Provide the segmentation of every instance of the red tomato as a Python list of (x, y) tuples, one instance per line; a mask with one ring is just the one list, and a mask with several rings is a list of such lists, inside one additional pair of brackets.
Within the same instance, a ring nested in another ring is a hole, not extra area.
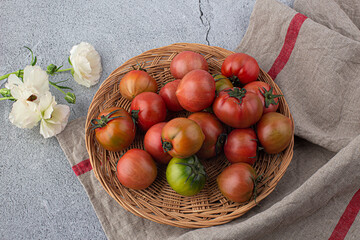
[(124, 75), (120, 82), (119, 86), (119, 90), (122, 96), (131, 101), (132, 100), (139, 94), (143, 92), (157, 92), (158, 87), (156, 82), (154, 78), (149, 75), (145, 70), (133, 70)]
[(174, 57), (174, 58), (171, 62), (170, 67), (170, 71), (173, 76), (178, 79), (181, 79), (189, 72), (196, 69), (201, 69), (207, 71), (208, 71), (208, 64), (206, 60), (201, 54), (190, 51), (183, 51)]
[(183, 108), (180, 104), (175, 94), (178, 86), (181, 80), (182, 79), (178, 79), (167, 83), (164, 87), (162, 87), (159, 93), (159, 94), (163, 99), (165, 103), (168, 110), (175, 112), (183, 110)]
[(254, 191), (255, 183), (257, 176), (255, 171), (249, 164), (245, 163), (235, 163), (225, 168), (217, 178), (218, 186), (222, 194), (230, 200), (234, 202), (238, 202), (240, 203), (249, 201), (253, 195)]
[(268, 112), (275, 112), (278, 108), (278, 97), (283, 96), (281, 95), (277, 95), (274, 90), (270, 86), (270, 85), (264, 82), (259, 81), (255, 81), (245, 85), (244, 87), (248, 92), (252, 92), (258, 95), (258, 96), (261, 100), (263, 105), (263, 112), (264, 114)]
[(243, 162), (252, 165), (255, 163), (257, 155), (257, 138), (256, 134), (254, 130), (250, 128), (244, 129), (235, 129), (231, 131), (227, 138), (224, 148), (224, 152), (227, 159), (232, 163)]
[(213, 104), (213, 110), (216, 116), (224, 123), (232, 127), (237, 128), (247, 128), (256, 123), (262, 116), (263, 108), (261, 101), (257, 95), (240, 88), (234, 87), (235, 88), (225, 90), (219, 93), (219, 96), (215, 100)]
[(227, 77), (231, 77), (233, 76), (237, 77), (240, 82), (240, 83), (245, 84), (256, 80), (259, 74), (260, 69), (258, 64), (256, 60), (252, 57), (246, 54), (242, 53), (234, 53), (236, 54), (229, 55), (224, 61), (222, 65), (221, 70), (222, 74)]
[(155, 163), (151, 157), (146, 151), (139, 149), (131, 149), (125, 153), (119, 160), (117, 164), (117, 177), (121, 184), (127, 187), (132, 189), (139, 190), (144, 189), (151, 185), (156, 178), (157, 174), (157, 168)]
[(197, 112), (202, 110), (210, 106), (215, 98), (215, 94), (216, 88), (214, 79), (211, 74), (203, 70), (193, 70), (184, 76), (179, 85), (176, 92), (176, 96), (181, 106), (186, 110), (193, 112)]
[(166, 118), (166, 106), (162, 98), (158, 94), (151, 92), (144, 92), (135, 97), (131, 104), (130, 111), (132, 115), (137, 121), (138, 125), (145, 131), (149, 129), (149, 128), (157, 123), (164, 121)]
[(173, 157), (163, 150), (161, 138), (161, 134), (162, 130), (166, 123), (167, 122), (163, 122), (153, 125), (146, 133), (144, 139), (144, 146), (146, 151), (158, 162), (163, 164), (167, 164), (172, 158)]
[(172, 156), (178, 158), (185, 158), (189, 157), (193, 155), (200, 150), (205, 138), (200, 126), (194, 121), (186, 118), (175, 118), (171, 120), (163, 127), (162, 134), (163, 149), (167, 152)]
[(275, 112), (270, 112), (263, 115), (263, 116), (257, 124), (257, 132), (259, 140), (261, 144), (265, 151), (269, 154), (275, 154), (280, 152), (284, 150), (290, 143), (293, 136), (293, 128), (292, 121), (287, 117), (279, 113)]
[(103, 110), (99, 115), (98, 118), (91, 120), (92, 127), (95, 131), (95, 136), (99, 144), (107, 150), (112, 151), (120, 151), (128, 147), (133, 141), (135, 137), (136, 129), (132, 119), (129, 113), (125, 109), (117, 107), (114, 107)]
[(205, 136), (204, 142), (200, 150), (195, 154), (201, 159), (207, 159), (215, 156), (221, 152), (225, 140), (224, 129), (220, 121), (216, 118), (214, 114), (209, 113), (205, 112), (196, 112), (187, 117), (197, 123), (198, 123), (202, 130)]

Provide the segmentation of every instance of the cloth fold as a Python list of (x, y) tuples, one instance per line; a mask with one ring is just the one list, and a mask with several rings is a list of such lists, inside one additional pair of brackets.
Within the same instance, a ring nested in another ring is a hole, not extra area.
[(357, 102), (360, 97), (359, 77), (360, 73), (360, 3), (355, 0), (342, 1), (338, 0), (296, 0), (292, 9), (274, 0), (257, 0), (250, 21), (249, 27), (242, 41), (236, 50), (252, 55), (259, 63), (260, 67), (271, 75), (282, 90), (295, 120), (295, 136), (294, 157), (285, 174), (274, 191), (256, 207), (243, 216), (227, 224), (210, 228), (190, 230), (163, 225), (138, 217), (126, 211), (106, 193), (90, 168), (84, 140), (84, 132), (85, 118), (78, 119), (68, 124), (67, 128), (57, 136), (60, 145), (86, 191), (108, 239), (340, 239), (360, 239), (360, 154), (360, 108)]

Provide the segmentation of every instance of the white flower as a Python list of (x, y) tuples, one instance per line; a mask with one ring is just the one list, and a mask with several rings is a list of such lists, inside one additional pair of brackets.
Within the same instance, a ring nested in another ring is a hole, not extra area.
[(78, 45), (73, 46), (70, 52), (70, 60), (72, 64), (74, 70), (74, 74), (73, 74), (75, 81), (84, 86), (89, 87), (98, 83), (102, 71), (101, 60), (99, 53), (95, 49), (90, 43), (82, 42)]
[(66, 105), (57, 104), (54, 97), (53, 97), (50, 92), (40, 97), (39, 107), (41, 114), (40, 133), (44, 138), (48, 138), (53, 136), (59, 133), (64, 129), (67, 124), (70, 113), (70, 108)]
[(20, 99), (14, 103), (11, 111), (9, 117), (10, 122), (16, 126), (20, 128), (32, 128), (37, 125), (37, 124), (41, 118), (41, 114), (40, 109), (38, 104), (34, 102), (23, 100), (25, 99)]
[(70, 113), (70, 108), (66, 105), (57, 105), (54, 95), (53, 97), (49, 91), (42, 95), (41, 95), (37, 102), (28, 101), (23, 99), (17, 100), (13, 105), (12, 111), (9, 116), (10, 121), (16, 126), (20, 128), (32, 128), (37, 125), (41, 119), (40, 129), (40, 133), (46, 138), (51, 137), (59, 133), (64, 129), (67, 124)]
[[(12, 95), (15, 99), (20, 100), (24, 100), (24, 101), (28, 100), (30, 96), (33, 96), (32, 102), (40, 97), (40, 96), (49, 91), (49, 85), (48, 76), (46, 72), (42, 70), (39, 66), (26, 66), (24, 70), (23, 77), (23, 83), (15, 74), (11, 74), (8, 79), (8, 81), (5, 86), (6, 88), (10, 89)], [(19, 103), (19, 105), (25, 103)]]

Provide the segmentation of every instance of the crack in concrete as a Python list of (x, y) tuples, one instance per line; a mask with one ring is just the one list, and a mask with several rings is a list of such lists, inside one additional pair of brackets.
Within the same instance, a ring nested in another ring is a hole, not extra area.
[[(205, 39), (207, 43), (207, 45), (211, 46), (210, 45), (210, 42), (208, 36), (209, 38), (209, 34), (211, 27), (210, 20), (207, 18), (202, 9), (202, 0), (199, 0), (199, 4), (200, 18), (201, 22), (203, 25), (203, 26), (207, 27), (206, 35)], [(207, 4), (209, 4), (208, 1)]]

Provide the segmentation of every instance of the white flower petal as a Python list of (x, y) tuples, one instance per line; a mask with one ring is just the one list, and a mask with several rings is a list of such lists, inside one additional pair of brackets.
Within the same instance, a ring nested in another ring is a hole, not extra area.
[(48, 77), (47, 73), (38, 66), (26, 66), (24, 70), (24, 77), (23, 77), (25, 86), (29, 86), (35, 88), (38, 92), (41, 95), (48, 91), (49, 91), (49, 84)]
[(31, 128), (37, 125), (37, 124), (41, 118), (41, 115), (40, 110), (38, 104), (24, 100), (17, 100), (13, 105), (12, 110), (9, 115), (9, 119), (11, 123), (20, 128)]
[(44, 119), (44, 117), (41, 121), (40, 128), (40, 133), (44, 138), (48, 138), (53, 136), (59, 133), (64, 129), (67, 124), (70, 113), (70, 108), (66, 105), (56, 105), (53, 107), (53, 111), (50, 119)]
[(8, 83), (6, 84), (9, 84), (22, 85), (23, 83), (20, 78), (15, 75), (16, 74), (11, 74), (8, 78)]
[(53, 111), (53, 106), (57, 105), (56, 104), (55, 98), (50, 92), (46, 92), (45, 94), (40, 97), (39, 103), (39, 107), (42, 114), (42, 118), (47, 119), (51, 118), (51, 115)]
[(90, 82), (81, 75), (79, 73), (75, 72), (74, 73), (74, 80), (79, 84), (87, 87), (91, 87), (93, 85), (95, 84), (90, 84)]
[(27, 100), (30, 96), (34, 94), (35, 89), (31, 89), (27, 88), (23, 85), (18, 86), (14, 85), (13, 86), (9, 86), (10, 92), (11, 90), (11, 95), (16, 99)]
[(70, 60), (72, 63), (74, 71), (74, 77), (75, 81), (84, 86), (89, 87), (98, 83), (102, 70), (101, 62), (101, 58), (99, 54), (91, 44), (82, 41), (79, 45), (73, 46), (70, 52)]
[(34, 93), (32, 92), (37, 90), (27, 88), (21, 80), (15, 74), (11, 74), (8, 78), (8, 80), (6, 84), (5, 85), (6, 88), (10, 89), (11, 95), (16, 99), (21, 99), (26, 100)]
[(32, 95), (36, 96), (34, 102), (38, 102), (38, 98), (42, 95), (49, 91), (49, 85), (48, 76), (46, 72), (42, 70), (39, 66), (25, 66), (23, 78), (24, 82), (22, 82), (14, 73), (9, 76), (7, 84), (4, 86), (10, 90), (12, 95), (15, 99), (20, 100), (26, 100)]

